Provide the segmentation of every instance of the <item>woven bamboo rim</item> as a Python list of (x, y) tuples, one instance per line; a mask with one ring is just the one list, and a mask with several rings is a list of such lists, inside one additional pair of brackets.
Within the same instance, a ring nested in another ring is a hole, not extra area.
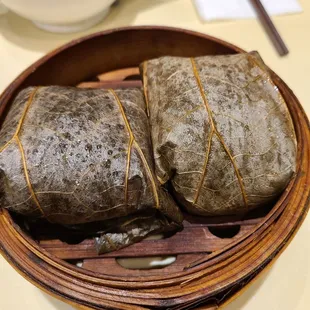
[[(292, 239), (305, 217), (309, 207), (310, 187), (310, 169), (309, 165), (310, 149), (310, 130), (309, 122), (298, 100), (290, 89), (277, 75), (273, 73), (273, 79), (288, 104), (294, 123), (298, 144), (298, 165), (296, 175), (280, 198), (272, 209), (264, 218), (241, 237), (224, 247), (207, 255), (201, 255), (200, 259), (193, 262), (182, 271), (168, 274), (144, 276), (135, 275), (123, 277), (94, 272), (79, 268), (51, 254), (26, 235), (12, 219), (9, 213), (5, 211), (0, 211), (0, 252), (16, 270), (32, 283), (56, 297), (81, 308), (102, 309), (144, 309), (153, 308), (186, 309), (194, 308), (201, 304), (207, 305), (210, 309), (217, 308), (248, 283), (267, 266), (274, 262), (276, 257), (281, 253)], [(115, 30), (117, 32), (139, 29), (145, 30), (158, 29), (165, 31), (182, 32), (218, 42), (238, 52), (242, 50), (219, 40), (193, 32), (161, 27), (132, 27)], [(0, 113), (4, 111), (4, 105), (12, 99), (12, 93), (30, 73), (31, 68), (10, 85), (0, 99), (1, 106)], [(35, 66), (45, 62), (65, 49), (98, 36), (103, 36), (112, 32), (109, 31), (93, 35), (72, 43), (42, 59)]]

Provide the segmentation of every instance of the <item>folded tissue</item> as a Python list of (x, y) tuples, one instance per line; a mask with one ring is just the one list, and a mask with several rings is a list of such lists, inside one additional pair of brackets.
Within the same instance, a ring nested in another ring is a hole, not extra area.
[[(198, 13), (203, 21), (221, 20), (230, 19), (241, 19), (252, 18), (256, 17), (256, 13), (254, 8), (253, 8), (250, 0), (194, 0), (194, 3), (197, 9)], [(261, 0), (261, 1), (269, 15), (280, 15), (287, 14), (298, 13), (302, 12), (302, 8), (297, 0)]]

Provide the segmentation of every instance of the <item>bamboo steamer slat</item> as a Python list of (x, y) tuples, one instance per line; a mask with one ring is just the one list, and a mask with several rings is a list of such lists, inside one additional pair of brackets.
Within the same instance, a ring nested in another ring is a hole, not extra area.
[[(35, 285), (47, 292), (81, 309), (147, 309), (151, 308), (188, 309), (216, 309), (238, 294), (265, 269), (270, 266), (289, 243), (301, 224), (309, 208), (310, 186), (310, 172), (309, 163), (310, 145), (309, 122), (299, 102), (290, 89), (275, 73), (271, 72), (274, 81), (280, 90), (287, 103), (293, 119), (298, 142), (298, 167), (296, 175), (277, 202), (263, 213), (254, 213), (244, 217), (228, 217), (203, 219), (187, 216), (184, 230), (169, 238), (161, 240), (147, 240), (116, 252), (99, 256), (93, 251), (91, 239), (78, 244), (68, 244), (56, 239), (46, 238), (35, 240), (25, 233), (7, 211), (0, 211), (0, 252), (18, 272)], [(5, 91), (0, 98), (0, 111), (2, 121), (17, 92), (30, 85), (76, 85), (93, 88), (138, 87), (142, 84), (137, 77), (137, 66), (144, 60), (164, 55), (193, 56), (211, 54), (225, 54), (243, 52), (239, 48), (217, 39), (201, 34), (185, 30), (163, 27), (130, 27), (97, 33), (70, 43), (44, 57), (21, 74)], [(177, 262), (163, 269), (143, 270), (126, 270), (115, 262), (116, 257), (129, 257), (163, 255), (177, 255)], [(74, 259), (83, 260), (83, 268), (79, 268), (70, 262)], [(133, 77), (127, 80), (128, 75)], [(97, 76), (98, 81), (93, 80)]]

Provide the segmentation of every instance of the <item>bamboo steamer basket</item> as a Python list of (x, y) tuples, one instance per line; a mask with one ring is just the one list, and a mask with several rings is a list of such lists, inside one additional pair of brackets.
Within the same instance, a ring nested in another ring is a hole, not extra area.
[[(309, 207), (310, 187), (310, 168), (309, 164), (310, 146), (309, 122), (298, 100), (290, 89), (276, 74), (271, 71), (272, 78), (287, 102), (294, 124), (298, 142), (298, 156), (297, 173), (276, 203), (261, 210), (252, 212), (244, 216), (208, 218), (185, 216), (184, 230), (168, 238), (160, 240), (146, 240), (118, 251), (98, 256), (93, 249), (93, 240), (87, 240), (73, 244), (50, 238), (33, 238), (22, 228), (21, 223), (5, 210), (0, 210), (0, 252), (19, 273), (32, 283), (53, 296), (82, 309), (216, 309), (226, 303), (237, 295), (266, 268), (272, 264), (289, 243), (305, 218)], [(227, 54), (243, 52), (240, 48), (215, 38), (203, 34), (175, 28), (149, 26), (121, 28), (98, 33), (76, 40), (50, 53), (31, 66), (9, 85), (0, 98), (0, 113), (2, 122), (17, 92), (28, 86), (41, 85), (78, 85), (82, 87), (123, 88), (140, 86), (141, 82), (137, 74), (137, 66), (144, 60), (165, 55), (188, 56)], [(140, 270), (125, 269), (116, 262), (116, 258), (123, 257), (159, 256), (176, 255), (176, 262), (162, 269)], [(44, 228), (38, 227), (38, 231), (43, 233)], [(75, 264), (80, 261), (80, 268)]]

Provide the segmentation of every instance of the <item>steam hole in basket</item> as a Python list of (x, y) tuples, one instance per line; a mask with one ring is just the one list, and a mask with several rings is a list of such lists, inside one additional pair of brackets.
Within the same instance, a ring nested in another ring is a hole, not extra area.
[[(160, 256), (158, 257), (147, 257), (125, 258), (120, 258), (116, 259), (116, 262), (122, 267), (128, 269), (159, 269), (164, 268), (168, 266), (176, 261), (176, 256)], [(154, 234), (156, 235), (151, 235), (146, 238), (146, 240), (156, 240), (165, 239), (166, 236), (163, 234)]]
[(211, 227), (213, 226), (208, 227), (210, 233), (221, 239), (232, 238), (238, 234), (240, 230), (240, 225), (233, 225), (233, 226), (215, 227)]
[(78, 261), (75, 263), (77, 267), (82, 268), (83, 266), (83, 261)]
[(126, 269), (159, 269), (164, 268), (170, 265), (176, 261), (176, 257), (174, 256), (167, 256), (163, 257), (148, 257), (126, 258), (120, 258), (116, 259), (116, 262), (122, 267)]

